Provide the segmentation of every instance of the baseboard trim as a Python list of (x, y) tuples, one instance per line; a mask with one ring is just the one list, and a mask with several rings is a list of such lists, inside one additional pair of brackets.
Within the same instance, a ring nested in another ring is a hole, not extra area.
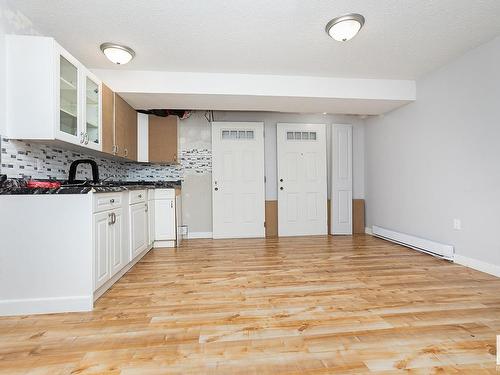
[(213, 237), (213, 233), (211, 232), (190, 232), (188, 235), (188, 239), (210, 239)]
[(153, 246), (155, 249), (158, 248), (171, 248), (175, 247), (175, 240), (163, 240), (159, 241), (155, 241)]
[(20, 315), (43, 314), (55, 313), (78, 312), (83, 312), (92, 311), (93, 305), (93, 300), (91, 295), (87, 296), (60, 297), (48, 298), (25, 299), (11, 300), (6, 300), (0, 301), (0, 316), (13, 316)]
[(365, 233), (369, 235), (373, 235), (372, 228), (369, 227), (365, 227)]
[(457, 254), (455, 254), (454, 261), (456, 263), (491, 275), (498, 277), (500, 277), (500, 266), (485, 262)]

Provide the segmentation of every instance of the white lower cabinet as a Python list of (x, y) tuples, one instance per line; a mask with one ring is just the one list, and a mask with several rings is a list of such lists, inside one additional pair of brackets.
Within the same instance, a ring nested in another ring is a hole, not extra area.
[(125, 225), (126, 221), (122, 209), (112, 211), (112, 214), (114, 214), (113, 223), (110, 227), (110, 259), (111, 273), (110, 277), (112, 277), (129, 263), (129, 258), (128, 247), (126, 243), (127, 238)]
[(147, 250), (152, 248), (155, 241), (162, 247), (169, 246), (161, 241), (173, 242), (176, 238), (175, 189), (145, 189), (125, 192), (103, 193), (95, 193), (92, 200), (93, 214), (93, 244), (94, 248), (93, 275), (94, 298), (98, 297), (135, 263), (139, 260), (139, 256), (145, 254)]
[(131, 259), (133, 259), (148, 247), (149, 243), (148, 236), (149, 231), (148, 220), (148, 209), (147, 202), (145, 199), (139, 203), (134, 204), (130, 205), (129, 211), (130, 213), (130, 249)]
[(93, 215), (94, 239), (94, 291), (98, 289), (108, 281), (128, 263), (127, 247), (124, 240), (124, 222), (125, 222), (122, 208), (109, 211), (101, 212)]
[(102, 212), (93, 215), (94, 257), (94, 263), (93, 267), (94, 271), (94, 290), (96, 290), (103, 285), (106, 281), (110, 279), (109, 244), (109, 234), (110, 230), (111, 214), (107, 212)]
[(176, 239), (175, 209), (175, 200), (173, 197), (168, 199), (159, 199), (155, 201), (155, 239), (159, 241), (174, 240)]
[(138, 191), (111, 193), (95, 193), (93, 199), (93, 227), (94, 261), (93, 268), (94, 292), (99, 291), (95, 295), (99, 296), (119, 278), (119, 274), (125, 273), (124, 268), (131, 268), (133, 259), (137, 260), (137, 256), (150, 248), (148, 236), (149, 232), (146, 193), (142, 190)]

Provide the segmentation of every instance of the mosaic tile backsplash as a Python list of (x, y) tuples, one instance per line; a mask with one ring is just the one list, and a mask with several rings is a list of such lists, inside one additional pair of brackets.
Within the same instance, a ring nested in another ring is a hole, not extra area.
[[(1, 172), (11, 178), (55, 179), (62, 180), (67, 179), (71, 162), (77, 159), (87, 158), (95, 160), (98, 164), (101, 179), (132, 181), (138, 180), (153, 181), (162, 180), (166, 181), (183, 180), (185, 174), (192, 173), (200, 174), (212, 172), (212, 161), (211, 150), (205, 149), (193, 149), (181, 150), (179, 155), (180, 165), (158, 164), (142, 164), (130, 162), (124, 162), (106, 158), (90, 156), (84, 153), (76, 152), (38, 143), (2, 138), (0, 143), (1, 151)], [(87, 166), (83, 165), (78, 168), (77, 179), (91, 178), (91, 169)]]

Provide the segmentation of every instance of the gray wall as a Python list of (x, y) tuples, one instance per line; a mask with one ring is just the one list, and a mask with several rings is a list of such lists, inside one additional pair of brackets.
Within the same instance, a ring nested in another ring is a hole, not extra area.
[[(365, 129), (366, 149), (366, 181), (367, 225), (376, 225), (456, 246), (456, 254), (500, 266), (500, 240), (498, 236), (500, 224), (500, 38), (497, 38), (417, 81), (417, 101), (382, 117), (367, 120)], [(463, 230), (453, 230), (453, 219), (461, 219)]]
[[(211, 187), (211, 167), (210, 171), (205, 173), (192, 173), (186, 172), (184, 175), (184, 180), (182, 188), (182, 195), (183, 201), (182, 207), (184, 224), (188, 225), (190, 232), (212, 232), (212, 210)], [(211, 128), (202, 111), (194, 112), (189, 118), (179, 122), (180, 130), (180, 149), (206, 149), (211, 150)]]
[[(264, 112), (231, 112), (215, 111), (215, 121), (253, 121), (264, 122), (265, 130), (265, 161), (266, 185), (266, 200), (277, 200), (276, 128), (277, 122), (318, 123), (327, 124), (328, 163), (330, 160), (330, 147), (331, 123), (342, 123), (353, 124), (353, 169), (354, 173), (353, 180), (353, 198), (364, 198), (364, 122), (357, 116), (351, 116), (302, 114)], [(186, 173), (184, 177), (183, 192), (183, 220), (189, 227), (190, 232), (212, 232), (211, 174), (192, 174)], [(203, 112), (194, 112), (190, 119), (180, 121), (180, 138), (181, 148), (207, 148), (211, 150), (211, 129), (209, 124), (203, 116)], [(327, 189), (330, 193), (330, 185)]]

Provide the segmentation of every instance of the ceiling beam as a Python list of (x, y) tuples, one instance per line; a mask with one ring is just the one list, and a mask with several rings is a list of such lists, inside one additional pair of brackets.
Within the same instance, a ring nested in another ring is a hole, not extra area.
[(115, 70), (103, 70), (95, 69), (94, 73), (98, 76), (115, 91), (120, 94), (136, 108), (144, 108), (161, 105), (166, 108), (237, 110), (262, 110), (304, 112), (318, 112), (364, 114), (381, 114), (416, 100), (416, 81), (403, 80), (368, 79), (269, 75), (235, 74), (181, 72)]

